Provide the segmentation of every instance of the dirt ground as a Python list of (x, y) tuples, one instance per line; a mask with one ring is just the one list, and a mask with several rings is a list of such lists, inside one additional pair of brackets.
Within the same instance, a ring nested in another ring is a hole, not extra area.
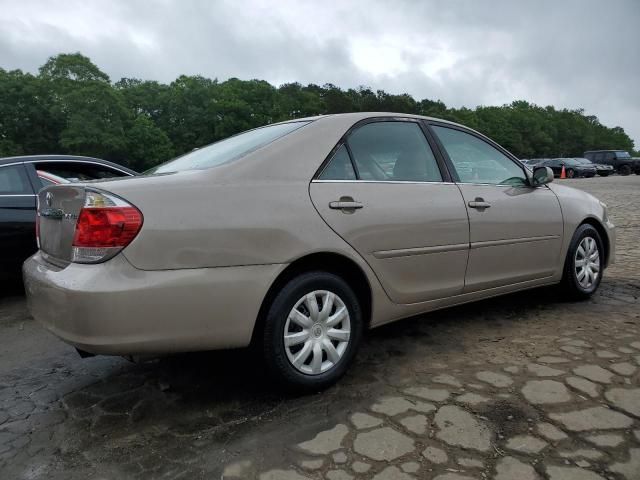
[(73, 349), (47, 333), (29, 317), (20, 291), (0, 297), (0, 479), (27, 479), (230, 478), (347, 480), (352, 478), (461, 480), (468, 479), (640, 479), (640, 212), (640, 176), (562, 180), (594, 194), (608, 204), (618, 235), (616, 264), (607, 270), (600, 290), (589, 302), (567, 303), (554, 288), (533, 290), (418, 317), (372, 331), (365, 340), (354, 366), (337, 386), (316, 395), (293, 397), (280, 394), (265, 377), (261, 365), (243, 351), (185, 355), (142, 364), (105, 356), (81, 360)]

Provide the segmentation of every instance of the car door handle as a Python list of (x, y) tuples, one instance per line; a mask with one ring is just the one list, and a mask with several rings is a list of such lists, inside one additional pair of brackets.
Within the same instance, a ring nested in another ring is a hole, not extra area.
[(328, 204), (331, 209), (348, 210), (360, 209), (363, 208), (363, 204), (359, 202), (355, 201), (350, 197), (343, 197), (338, 201), (333, 201)]
[(469, 201), (468, 204), (469, 208), (482, 209), (490, 208), (491, 204), (485, 201), (481, 198), (477, 198), (473, 201)]

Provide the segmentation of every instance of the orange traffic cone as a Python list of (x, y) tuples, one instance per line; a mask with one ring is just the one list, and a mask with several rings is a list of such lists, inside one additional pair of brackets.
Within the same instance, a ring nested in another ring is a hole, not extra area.
[(560, 177), (560, 179), (566, 179), (567, 177), (566, 178), (566, 173), (564, 164), (563, 163)]

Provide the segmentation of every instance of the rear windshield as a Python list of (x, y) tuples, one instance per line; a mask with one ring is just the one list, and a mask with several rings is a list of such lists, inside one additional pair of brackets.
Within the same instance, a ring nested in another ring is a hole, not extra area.
[(145, 174), (165, 173), (189, 170), (205, 169), (226, 163), (242, 157), (250, 152), (276, 140), (309, 123), (310, 122), (292, 122), (262, 127), (239, 134), (193, 151), (148, 170)]

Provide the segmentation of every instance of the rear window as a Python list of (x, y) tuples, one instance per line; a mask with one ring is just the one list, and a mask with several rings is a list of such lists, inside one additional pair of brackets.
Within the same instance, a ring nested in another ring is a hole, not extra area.
[(258, 128), (236, 135), (191, 152), (149, 170), (144, 174), (151, 174), (203, 169), (212, 167), (235, 160), (292, 132), (309, 123), (310, 122), (291, 122)]

